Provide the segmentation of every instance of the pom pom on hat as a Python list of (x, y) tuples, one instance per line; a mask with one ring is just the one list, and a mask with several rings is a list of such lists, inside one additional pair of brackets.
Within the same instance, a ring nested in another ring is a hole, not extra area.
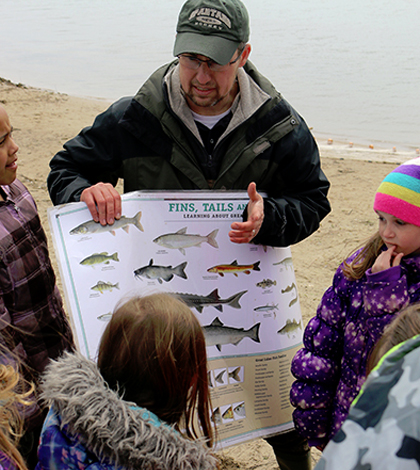
[(408, 161), (399, 166), (386, 176), (379, 187), (376, 193), (374, 203), (374, 210), (380, 211), (394, 216), (408, 223), (420, 226), (420, 158), (416, 158)]

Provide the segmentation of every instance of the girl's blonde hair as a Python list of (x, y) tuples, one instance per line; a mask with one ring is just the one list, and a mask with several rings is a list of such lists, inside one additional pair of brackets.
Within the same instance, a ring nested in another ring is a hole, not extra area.
[(27, 390), (23, 390), (23, 383), (17, 371), (10, 365), (0, 365), (0, 450), (4, 452), (15, 464), (19, 470), (27, 470), (27, 467), (21, 455), (16, 447), (22, 434), (23, 426), (23, 420), (19, 411), (24, 406), (28, 406), (32, 404), (27, 398), (33, 393), (34, 388), (32, 384)]
[(415, 303), (403, 308), (385, 329), (381, 337), (372, 350), (369, 356), (367, 364), (367, 369), (366, 373), (369, 374), (375, 366), (376, 366), (383, 355), (395, 346), (419, 334), (420, 334), (420, 303)]
[(169, 294), (153, 294), (143, 297), (133, 298), (117, 308), (106, 328), (100, 342), (98, 357), (98, 366), (101, 374), (112, 389), (120, 391), (126, 401), (131, 401), (155, 413), (159, 418), (168, 423), (185, 428), (188, 437), (197, 438), (201, 433), (195, 428), (194, 415), (197, 411), (198, 420), (202, 433), (207, 439), (207, 445), (212, 446), (213, 436), (210, 420), (211, 407), (207, 368), (207, 360), (205, 339), (201, 325), (191, 310), (180, 300)]
[(349, 264), (346, 259), (343, 263), (342, 270), (345, 276), (350, 280), (356, 280), (361, 279), (367, 270), (372, 267), (384, 244), (384, 242), (377, 231), (366, 243), (359, 253), (354, 257)]

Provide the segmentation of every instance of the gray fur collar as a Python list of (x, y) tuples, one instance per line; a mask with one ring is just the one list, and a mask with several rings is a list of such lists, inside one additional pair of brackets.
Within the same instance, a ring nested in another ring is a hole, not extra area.
[(100, 374), (95, 363), (87, 359), (79, 353), (66, 353), (57, 361), (50, 362), (43, 377), (43, 393), (42, 398), (60, 414), (62, 425), (67, 425), (69, 432), (78, 436), (85, 446), (96, 455), (129, 469), (175, 469), (184, 470), (201, 469), (205, 470), (216, 468), (216, 458), (198, 441), (191, 441), (183, 438), (172, 429), (165, 426), (156, 427), (141, 417), (141, 411), (131, 408), (132, 404), (121, 399), (116, 392), (110, 390)]

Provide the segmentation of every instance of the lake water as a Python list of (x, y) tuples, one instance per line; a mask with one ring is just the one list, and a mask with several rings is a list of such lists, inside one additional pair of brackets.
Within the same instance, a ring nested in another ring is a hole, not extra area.
[[(363, 144), (410, 150), (420, 147), (420, 23), (420, 0), (414, 0), (296, 0), (292, 2), (281, 0), (245, 0), (251, 19), (251, 61), (270, 79), (289, 102), (302, 114), (316, 135)], [(12, 81), (74, 95), (106, 98), (111, 101), (122, 96), (134, 94), (143, 82), (157, 67), (171, 59), (177, 15), (183, 2), (171, 0), (36, 0), (0, 0), (0, 76)]]

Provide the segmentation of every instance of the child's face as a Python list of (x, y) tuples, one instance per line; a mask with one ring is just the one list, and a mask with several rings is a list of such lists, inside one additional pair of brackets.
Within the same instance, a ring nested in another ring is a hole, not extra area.
[(389, 214), (380, 211), (376, 211), (379, 218), (379, 234), (388, 248), (395, 246), (395, 253), (402, 253), (406, 256), (412, 254), (420, 254), (420, 227), (403, 221)]
[(4, 108), (0, 105), (0, 185), (8, 185), (15, 181), (17, 169), (17, 152), (19, 148), (12, 138), (12, 128), (10, 124), (8, 116)]

